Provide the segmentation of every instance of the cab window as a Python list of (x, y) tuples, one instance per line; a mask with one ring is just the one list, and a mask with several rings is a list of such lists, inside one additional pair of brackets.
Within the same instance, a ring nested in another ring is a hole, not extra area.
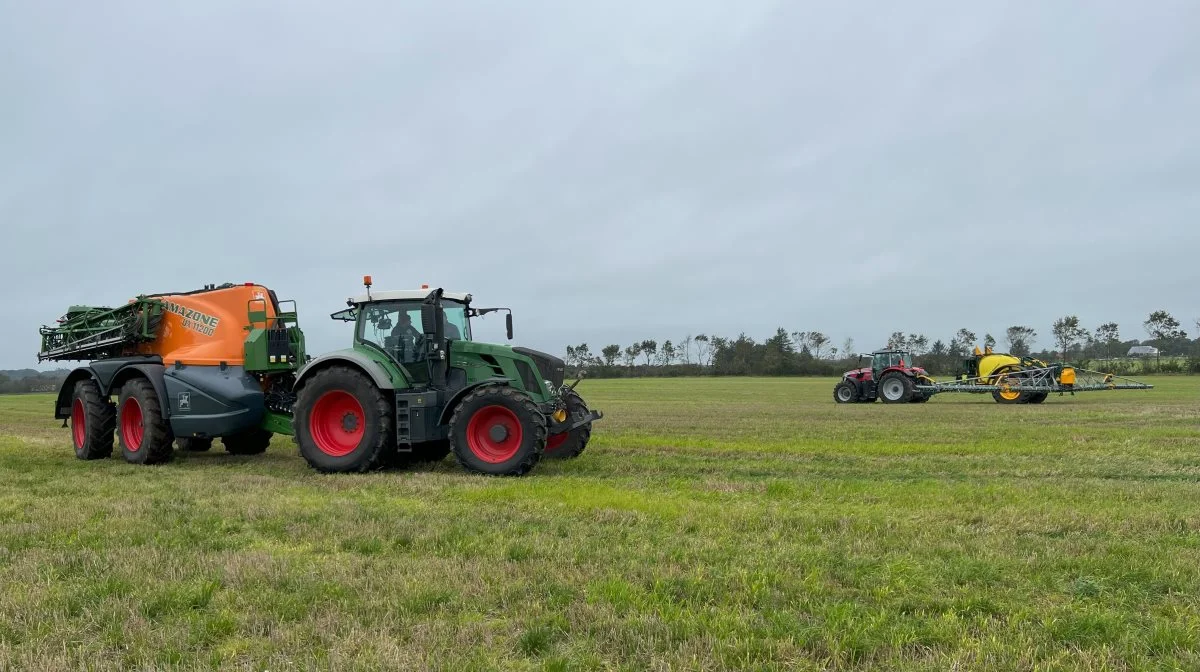
[(421, 303), (412, 301), (398, 301), (396, 302), (383, 302), (364, 307), (358, 326), (358, 338), (362, 341), (371, 343), (382, 349), (399, 363), (404, 365), (424, 361), (426, 356), (421, 327)]

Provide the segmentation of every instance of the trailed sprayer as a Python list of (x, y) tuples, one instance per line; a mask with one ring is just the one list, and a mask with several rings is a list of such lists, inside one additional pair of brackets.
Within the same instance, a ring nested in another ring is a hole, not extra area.
[(228, 453), (254, 454), (266, 451), (274, 431), (290, 434), (290, 409), (296, 372), (307, 359), (294, 302), (280, 302), (273, 291), (256, 283), (214, 285), (190, 292), (139, 295), (121, 307), (74, 306), (53, 325), (42, 327), (39, 361), (89, 361), (71, 372), (60, 389), (55, 405), (55, 418), (69, 420), (76, 454), (81, 459), (105, 458), (113, 454), (114, 432), (125, 460), (149, 465), (169, 459), (176, 444), (187, 450), (208, 450), (219, 437)]

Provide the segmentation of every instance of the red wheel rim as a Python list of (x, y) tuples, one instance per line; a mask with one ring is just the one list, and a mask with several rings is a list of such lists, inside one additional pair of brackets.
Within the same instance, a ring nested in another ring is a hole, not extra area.
[(82, 399), (75, 399), (72, 411), (72, 428), (74, 443), (77, 448), (82, 448), (86, 441), (86, 416)]
[(341, 457), (353, 452), (359, 445), (365, 433), (365, 415), (361, 404), (354, 396), (344, 391), (337, 390), (327, 392), (320, 397), (314, 405), (309, 420), (309, 431), (317, 448), (322, 452), (333, 457)]
[(480, 409), (471, 417), (466, 430), (468, 447), (481, 460), (491, 463), (499, 463), (509, 460), (518, 452), (523, 440), (523, 428), (515, 413), (507, 407), (499, 405), (492, 405)]
[(548, 438), (545, 450), (546, 452), (550, 452), (559, 448), (566, 442), (571, 432), (564, 432), (564, 433), (553, 435)]
[(136, 452), (140, 449), (144, 437), (143, 414), (140, 405), (136, 398), (128, 397), (121, 408), (121, 431), (124, 444), (129, 451)]

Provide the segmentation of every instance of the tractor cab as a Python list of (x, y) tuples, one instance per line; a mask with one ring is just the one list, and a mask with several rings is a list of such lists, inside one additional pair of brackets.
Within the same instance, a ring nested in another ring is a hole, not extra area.
[(872, 354), (872, 364), (871, 368), (875, 378), (878, 379), (886, 369), (896, 368), (906, 369), (915, 367), (915, 359), (912, 353), (908, 351), (896, 350), (891, 351), (879, 351)]

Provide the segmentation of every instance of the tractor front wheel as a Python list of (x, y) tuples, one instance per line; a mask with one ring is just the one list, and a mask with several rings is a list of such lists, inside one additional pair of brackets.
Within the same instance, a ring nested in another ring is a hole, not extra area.
[(475, 390), (467, 395), (455, 409), (450, 422), (450, 438), (451, 448), (461, 466), (470, 471), (491, 475), (522, 475), (530, 471), (542, 457), (547, 443), (546, 421), (541, 412), (527, 394), (508, 386), (488, 385)]
[(909, 403), (915, 393), (915, 386), (911, 378), (901, 373), (893, 372), (884, 376), (878, 386), (879, 395), (884, 403)]
[[(590, 439), (592, 423), (588, 423), (570, 431), (550, 436), (547, 441), (544, 453), (545, 457), (560, 459), (569, 459), (577, 457), (584, 451)], [(582, 398), (576, 392), (572, 391), (566, 395), (566, 405), (569, 421), (574, 421), (588, 416), (588, 408)]]
[(836, 385), (833, 392), (834, 400), (838, 403), (855, 403), (858, 399), (858, 391), (854, 384), (844, 380)]
[(359, 371), (345, 366), (332, 366), (314, 374), (299, 392), (294, 406), (296, 438), (301, 454), (311, 467), (324, 473), (365, 472), (383, 467), (390, 452), (394, 452), (394, 408), (389, 399), (368, 377)]
[(162, 414), (158, 395), (150, 381), (143, 378), (134, 378), (122, 385), (117, 408), (117, 432), (123, 456), (126, 461), (135, 464), (154, 464), (168, 461), (172, 457), (174, 437)]
[(83, 460), (101, 459), (110, 457), (113, 451), (114, 434), (116, 413), (112, 402), (101, 395), (99, 387), (94, 380), (86, 379), (75, 384), (72, 400), (71, 425), (73, 443), (77, 458)]

